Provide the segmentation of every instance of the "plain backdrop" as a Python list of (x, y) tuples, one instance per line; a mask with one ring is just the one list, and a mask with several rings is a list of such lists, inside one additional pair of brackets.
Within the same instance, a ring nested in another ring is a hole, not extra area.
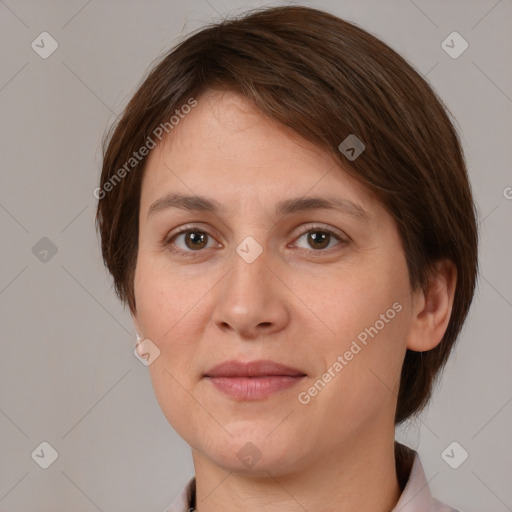
[[(0, 4), (0, 120), (1, 168), (0, 197), (1, 256), (0, 279), (1, 342), (0, 379), (0, 512), (164, 511), (193, 472), (189, 448), (165, 420), (154, 397), (148, 369), (134, 357), (135, 332), (128, 312), (119, 304), (101, 260), (94, 219), (101, 160), (100, 144), (104, 131), (120, 113), (153, 62), (193, 30), (209, 22), (256, 7), (281, 3), (237, 0), (70, 1), (2, 0)], [(511, 200), (512, 122), (512, 0), (397, 0), (323, 1), (297, 2), (327, 10), (372, 32), (404, 56), (429, 82), (450, 109), (462, 139), (479, 214), (481, 274), (474, 302), (463, 332), (429, 408), (417, 420), (400, 429), (397, 437), (419, 451), (434, 495), (465, 512), (512, 511), (512, 342)], [(469, 44), (465, 52), (453, 59), (441, 45), (454, 30)], [(456, 470), (449, 466), (441, 454), (454, 440), (458, 458), (464, 449), (469, 456)], [(46, 469), (41, 468), (41, 450), (51, 458), (51, 449), (42, 442), (49, 443), (58, 458)], [(45, 59), (40, 55), (57, 44), (57, 49)]]

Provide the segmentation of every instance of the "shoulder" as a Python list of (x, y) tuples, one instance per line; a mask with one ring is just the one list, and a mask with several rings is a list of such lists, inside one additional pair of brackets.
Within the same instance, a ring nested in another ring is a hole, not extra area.
[(462, 512), (434, 498), (432, 501), (432, 512)]
[(397, 474), (403, 490), (398, 502), (392, 512), (461, 512), (456, 509), (436, 499), (432, 496), (430, 487), (420, 460), (418, 453), (410, 448), (397, 443), (396, 450)]
[(195, 512), (191, 504), (193, 500), (192, 498), (195, 493), (195, 476), (190, 478), (182, 489), (180, 493), (167, 509), (162, 512)]

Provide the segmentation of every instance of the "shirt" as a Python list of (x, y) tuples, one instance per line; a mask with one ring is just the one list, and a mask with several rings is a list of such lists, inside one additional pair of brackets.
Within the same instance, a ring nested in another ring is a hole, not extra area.
[[(413, 460), (409, 475), (407, 479), (401, 495), (396, 505), (391, 512), (458, 512), (457, 510), (433, 498), (418, 454), (413, 450), (402, 445), (398, 445), (403, 451), (402, 453), (408, 454)], [(191, 512), (195, 510), (192, 506), (195, 489), (195, 477), (191, 477), (179, 495), (165, 512)]]

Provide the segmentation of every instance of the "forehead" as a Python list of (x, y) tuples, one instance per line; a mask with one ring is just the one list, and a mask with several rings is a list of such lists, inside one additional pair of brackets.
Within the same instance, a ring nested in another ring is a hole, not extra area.
[(365, 187), (344, 171), (331, 155), (286, 127), (272, 120), (260, 112), (246, 99), (232, 91), (208, 91), (197, 98), (197, 104), (150, 153), (146, 161), (142, 191), (141, 210), (149, 208), (151, 202), (169, 192), (214, 196), (222, 203), (234, 202), (255, 201), (262, 204), (268, 201), (274, 204), (286, 197), (327, 194), (331, 196), (337, 192), (347, 199), (370, 208), (375, 199)]

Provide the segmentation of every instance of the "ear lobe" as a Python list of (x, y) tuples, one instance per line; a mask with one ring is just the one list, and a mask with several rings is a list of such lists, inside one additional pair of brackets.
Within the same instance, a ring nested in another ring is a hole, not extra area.
[(431, 278), (427, 290), (418, 292), (413, 308), (413, 315), (411, 328), (407, 340), (407, 348), (411, 350), (421, 352), (429, 350), (435, 347), (441, 342), (449, 322), (453, 305), (457, 276), (457, 270), (453, 262), (445, 259), (437, 263), (435, 273)]
[(132, 313), (132, 319), (134, 324), (137, 337), (137, 339), (141, 339), (141, 333), (140, 328), (136, 319), (134, 315)]

